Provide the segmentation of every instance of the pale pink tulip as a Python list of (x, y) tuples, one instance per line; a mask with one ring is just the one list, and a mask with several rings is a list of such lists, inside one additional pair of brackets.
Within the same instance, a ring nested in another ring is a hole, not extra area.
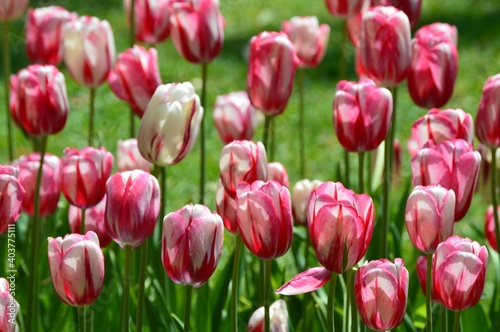
[(22, 209), (22, 204), (25, 194), (25, 190), (20, 183), (19, 176), (19, 170), (17, 167), (0, 165), (0, 234), (7, 232), (9, 225), (15, 223), (20, 216)]
[(29, 3), (29, 0), (2, 0), (0, 3), (0, 21), (9, 21), (17, 19), (24, 13)]
[[(19, 330), (16, 318), (19, 311), (19, 305), (13, 295), (15, 292), (15, 273), (13, 279), (11, 275), (8, 279), (4, 278), (0, 278), (0, 331), (5, 332), (16, 332)], [(10, 284), (12, 284), (12, 294), (11, 289)]]
[(119, 172), (131, 171), (137, 169), (149, 172), (151, 167), (151, 163), (145, 159), (140, 153), (138, 146), (138, 141), (134, 138), (124, 140), (119, 140), (117, 147), (117, 167)]
[[(289, 317), (285, 300), (278, 300), (269, 305), (270, 325), (270, 332), (285, 332), (289, 331), (289, 323), (288, 325)], [(265, 307), (259, 307), (251, 316), (247, 328), (247, 332), (264, 332), (265, 328)]]
[(318, 180), (313, 180), (303, 179), (296, 183), (291, 193), (292, 207), (293, 216), (296, 224), (301, 225), (307, 225), (307, 214), (309, 197), (312, 190), (317, 188), (322, 182)]
[(278, 162), (272, 162), (267, 164), (267, 174), (268, 174), (267, 178), (270, 182), (270, 180), (274, 180), (281, 184), (283, 186), (287, 188), (289, 188), (289, 181), (287, 172), (283, 164), (282, 164)]

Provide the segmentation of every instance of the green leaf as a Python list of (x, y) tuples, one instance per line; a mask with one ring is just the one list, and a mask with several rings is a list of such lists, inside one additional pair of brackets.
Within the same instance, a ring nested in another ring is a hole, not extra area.
[(461, 316), (463, 331), (490, 331), (490, 324), (487, 317), (481, 304), (477, 304), (471, 308), (462, 311)]
[[(232, 273), (234, 262), (235, 246), (232, 251), (225, 264), (219, 264), (219, 265), (224, 265), (224, 268), (219, 273), (218, 277), (214, 282), (215, 287), (212, 292), (213, 303), (212, 324), (212, 331), (221, 331), (222, 319), (222, 313), (228, 299), (229, 288), (229, 284), (232, 278)], [(225, 321), (229, 324), (229, 318)]]

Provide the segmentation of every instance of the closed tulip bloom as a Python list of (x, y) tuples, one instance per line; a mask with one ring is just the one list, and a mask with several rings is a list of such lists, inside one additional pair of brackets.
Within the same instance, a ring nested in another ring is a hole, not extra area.
[(67, 119), (69, 108), (64, 75), (55, 67), (51, 65), (31, 65), (26, 68), (21, 70), (16, 74), (10, 76), (10, 111), (15, 122), (23, 129), (31, 135), (36, 136), (46, 136), (52, 134), (56, 134), (64, 128)]
[(68, 12), (65, 8), (58, 6), (50, 6), (41, 8), (29, 8), (27, 16), (25, 29), (26, 37), (26, 49), (27, 55), (31, 62), (35, 63), (57, 65), (63, 60), (63, 50), (62, 29), (64, 24), (77, 18), (77, 14)]
[(100, 21), (97, 17), (83, 16), (66, 24), (63, 29), (64, 49), (64, 61), (70, 75), (78, 84), (93, 88), (97, 87), (106, 81), (109, 73), (113, 67), (115, 59), (115, 44), (112, 29), (108, 22), (104, 20)]
[(333, 107), (333, 120), (335, 131), (340, 143), (347, 151), (356, 152), (363, 152), (375, 149), (386, 138), (392, 118), (392, 108), (393, 104), (391, 92), (385, 88), (379, 88), (371, 79), (361, 79), (359, 83), (344, 81), (340, 81), (337, 85)]
[(81, 208), (89, 208), (99, 203), (104, 196), (106, 189), (106, 183), (111, 173), (113, 162), (113, 156), (102, 147), (97, 149), (90, 147), (85, 147), (79, 151), (74, 148), (65, 148), (62, 159), (62, 190), (65, 197), (71, 204)]
[[(498, 248), (497, 241), (495, 233), (495, 222), (493, 212), (493, 205), (490, 205), (487, 209), (485, 217), (485, 224), (484, 231), (487, 239), (492, 248), (498, 252)], [(500, 205), (497, 208), (500, 215)]]
[(177, 211), (168, 214), (163, 221), (162, 250), (162, 259), (165, 270), (169, 277), (176, 283), (184, 285), (191, 285), (197, 288), (201, 287), (210, 277), (215, 270), (220, 258), (222, 250), (224, 234), (223, 222), (220, 216), (210, 211), (206, 206), (189, 204)]
[(223, 95), (219, 95), (216, 99), (213, 114), (213, 120), (220, 137), (225, 144), (227, 144), (235, 140), (250, 140), (254, 133), (257, 123), (257, 112), (250, 102), (248, 95), (246, 91), (239, 91)]
[(456, 45), (458, 45), (458, 32), (456, 26), (445, 23), (439, 22), (435, 22), (428, 25), (422, 27), (417, 30), (415, 34), (415, 38), (419, 38), (421, 34), (427, 34), (440, 35), (440, 34), (444, 37), (449, 38)]
[(371, 329), (378, 331), (384, 331), (391, 330), (400, 325), (403, 320), (406, 311), (408, 295), (409, 277), (408, 271), (404, 266), (404, 261), (396, 257), (393, 263), (386, 259), (374, 260), (359, 268), (355, 275), (354, 286), (355, 301), (357, 309), (363, 323)]
[[(289, 332), (289, 323), (288, 325), (289, 317), (285, 300), (280, 299), (274, 302), (269, 306), (270, 324), (270, 331), (275, 332)], [(265, 332), (265, 307), (260, 307), (252, 314), (248, 323), (247, 330), (249, 332)]]
[(317, 17), (313, 16), (306, 17), (293, 17), (288, 21), (284, 21), (282, 24), (282, 31), (286, 33), (289, 38), (292, 42), (294, 46), (296, 54), (300, 61), (299, 67), (315, 67), (323, 60), (328, 43), (330, 32), (330, 27), (326, 24), (319, 25)]
[(484, 86), (476, 118), (475, 127), (476, 134), (480, 142), (491, 148), (496, 148), (500, 147), (500, 74), (496, 74), (496, 75), (489, 77)]
[(372, 237), (374, 225), (374, 208), (372, 199), (366, 194), (356, 194), (351, 190), (347, 189), (339, 182), (326, 182), (311, 191), (308, 207), (308, 221), (309, 235), (318, 260), (326, 269), (340, 274), (350, 269), (359, 262), (366, 252)]
[[(134, 6), (135, 10), (134, 16), (135, 38), (140, 42), (147, 44), (157, 44), (166, 40), (170, 33), (169, 8), (169, 4), (170, 0), (135, 0)], [(123, 0), (126, 14), (127, 23), (130, 24), (130, 14), (131, 0)]]
[(140, 153), (145, 159), (154, 164), (165, 167), (176, 164), (182, 160), (190, 151), (194, 144), (197, 137), (204, 111), (200, 104), (199, 96), (195, 93), (193, 85), (188, 82), (183, 83), (174, 83), (158, 86), (150, 101), (141, 121), (137, 139)]
[(65, 303), (72, 306), (79, 307), (87, 306), (93, 303), (101, 293), (104, 280), (104, 258), (102, 250), (100, 246), (98, 237), (94, 232), (90, 231), (84, 235), (78, 234), (70, 234), (62, 238), (48, 238), (48, 257), (51, 277), (53, 286), (59, 298)]
[(307, 225), (307, 212), (309, 197), (312, 190), (317, 188), (318, 186), (322, 184), (322, 181), (316, 180), (311, 181), (307, 179), (303, 179), (296, 183), (293, 189), (291, 194), (292, 206), (292, 210), (295, 223), (299, 225)]
[(439, 185), (445, 188), (453, 190), (456, 196), (455, 221), (461, 220), (468, 211), (476, 185), (481, 161), (481, 157), (479, 152), (473, 151), (473, 147), (467, 142), (461, 139), (457, 139), (452, 141), (445, 141), (433, 147), (421, 149), (411, 160), (411, 164), (413, 176), (413, 186), (421, 185), (425, 186), (432, 185)]
[(238, 230), (236, 209), (237, 210), (236, 200), (229, 195), (225, 190), (222, 183), (219, 179), (216, 192), (216, 205), (217, 211), (223, 220), (224, 226), (230, 233), (236, 234)]
[(406, 226), (410, 239), (415, 246), (421, 251), (427, 254), (433, 253), (436, 249), (437, 245), (452, 235), (454, 223), (455, 205), (455, 194), (453, 190), (449, 190), (439, 186), (416, 186), (408, 198), (405, 211)]
[(408, 16), (410, 24), (412, 28), (416, 26), (420, 18), (421, 12), (422, 0), (371, 0), (371, 6), (393, 6), (402, 11)]
[(2, 0), (0, 3), (0, 21), (7, 21), (14, 20), (18, 18), (25, 12), (26, 8), (29, 3), (29, 0)]
[(160, 190), (158, 182), (156, 178), (148, 173), (140, 170), (134, 170), (125, 172), (117, 173), (110, 177), (106, 185), (106, 194), (107, 198), (105, 212), (105, 230), (111, 238), (123, 248), (127, 245), (131, 245), (133, 249), (139, 247), (143, 242), (147, 238), (153, 233), (159, 213), (160, 205)]
[(237, 217), (238, 225), (244, 244), (253, 254), (262, 259), (273, 259), (283, 256), (290, 248), (292, 241), (293, 230), (291, 206), (290, 194), (287, 188), (275, 181), (264, 182), (262, 181), (256, 181), (251, 184), (242, 181), (238, 186), (237, 197)]
[(225, 22), (220, 11), (218, 0), (174, 0), (170, 2), (170, 16), (171, 34), (174, 45), (178, 52), (187, 60), (192, 63), (208, 63), (218, 56), (222, 48), (224, 40), (224, 30)]
[(257, 180), (267, 181), (267, 159), (265, 147), (261, 142), (245, 141), (233, 141), (222, 148), (219, 162), (220, 178), (223, 186), (230, 197), (235, 198), (238, 184), (243, 181), (251, 183)]
[(19, 180), (19, 170), (17, 167), (0, 165), (0, 234), (7, 232), (9, 224), (14, 224), (20, 216), (22, 209), (22, 204), (25, 193), (25, 190)]
[(478, 242), (465, 238), (454, 235), (439, 245), (434, 255), (432, 267), (433, 271), (433, 284), (437, 301), (449, 310), (458, 311), (464, 310), (477, 304), (483, 292), (486, 277), (486, 273), (488, 262), (488, 252), (485, 246), (481, 246)]
[(331, 15), (342, 19), (351, 17), (355, 15), (360, 12), (364, 5), (367, 0), (325, 0), (327, 8)]
[[(0, 278), (0, 331), (7, 332), (15, 332), (19, 330), (16, 320), (17, 315), (19, 311), (19, 304), (11, 294), (11, 291), (9, 285), (9, 280), (4, 278)], [(15, 293), (15, 289), (12, 289), (13, 293)]]
[[(105, 248), (110, 244), (112, 240), (106, 230), (104, 220), (105, 218), (106, 194), (101, 201), (96, 205), (91, 208), (85, 209), (85, 232), (92, 231), (96, 233), (99, 239), (99, 243), (101, 248)], [(82, 209), (75, 206), (70, 205), (68, 211), (68, 218), (70, 230), (73, 233), (81, 233)]]
[[(61, 188), (61, 163), (59, 157), (45, 153), (41, 182), (39, 200), (39, 216), (46, 217), (51, 215), (56, 211), (59, 200)], [(18, 167), (20, 171), (20, 181), (26, 192), (23, 201), (23, 211), (32, 217), (35, 211), (34, 202), (37, 175), (40, 165), (40, 153), (32, 153), (21, 157), (13, 162), (13, 165)]]
[(250, 45), (249, 64), (247, 79), (247, 89), (252, 105), (267, 115), (277, 115), (283, 112), (288, 102), (293, 86), (296, 69), (300, 61), (295, 52), (293, 44), (285, 33), (281, 32), (269, 32), (265, 31), (256, 36), (252, 37)]
[(270, 180), (274, 180), (281, 184), (283, 186), (289, 188), (289, 181), (287, 172), (283, 164), (282, 164), (278, 162), (272, 162), (267, 164), (267, 172), (268, 176), (267, 178), (270, 182)]
[(149, 172), (151, 167), (151, 163), (145, 159), (140, 153), (138, 147), (138, 143), (137, 139), (133, 138), (132, 139), (122, 140), (118, 140), (117, 151), (117, 167), (119, 172), (131, 171), (137, 169)]
[(363, 15), (362, 26), (362, 31), (360, 47), (362, 63), (366, 70), (367, 76), (372, 79), (378, 84), (390, 87), (396, 86), (406, 78), (411, 63), (410, 28), (408, 18), (405, 13), (391, 6), (380, 6), (371, 8)]
[(111, 89), (117, 97), (127, 102), (134, 112), (141, 117), (144, 113), (152, 96), (161, 82), (158, 66), (157, 56), (157, 52), (155, 48), (150, 48), (148, 52), (143, 46), (134, 45), (134, 47), (126, 50), (125, 52), (118, 55), (115, 66), (109, 75), (108, 80)]

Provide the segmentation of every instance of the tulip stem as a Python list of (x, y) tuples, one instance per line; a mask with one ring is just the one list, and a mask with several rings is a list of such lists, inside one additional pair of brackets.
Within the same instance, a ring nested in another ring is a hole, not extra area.
[(346, 54), (345, 50), (347, 43), (346, 44), (347, 34), (347, 20), (344, 19), (342, 23), (341, 37), (340, 50), (339, 76), (340, 80), (344, 80), (346, 77), (347, 67)]
[(89, 117), (89, 125), (88, 142), (88, 146), (92, 147), (93, 146), (93, 142), (94, 122), (94, 110), (95, 112), (94, 105), (96, 88), (91, 86), (90, 91), (90, 101), (89, 108), (90, 112)]
[(200, 153), (200, 196), (199, 200), (200, 204), (204, 204), (205, 186), (206, 169), (205, 150), (205, 126), (204, 121), (206, 114), (206, 95), (207, 73), (208, 64), (204, 63), (201, 65), (202, 69), (202, 82), (201, 101), (201, 105), (204, 111), (204, 114), (202, 118), (200, 126), (201, 126), (200, 133), (201, 137)]
[(145, 282), (147, 266), (149, 236), (143, 243), (140, 250), (140, 258), (139, 277), (138, 302), (137, 307), (136, 330), (138, 332), (142, 332), (144, 306), (145, 288)]
[(86, 214), (86, 210), (87, 209), (83, 208), (81, 210), (81, 223), (80, 228), (82, 236), (83, 235), (85, 235), (85, 222)]
[(349, 156), (349, 152), (346, 150), (344, 150), (344, 160), (345, 176), (343, 180), (344, 184), (346, 188), (350, 187), (350, 180), (349, 171), (350, 167)]
[[(266, 115), (265, 118), (264, 128), (264, 132), (263, 143), (266, 150), (270, 149), (269, 143), (269, 139), (270, 125), (272, 121), (273, 117), (274, 116), (268, 115)], [(271, 161), (271, 157), (267, 160)]]
[(130, 18), (130, 36), (129, 34), (130, 42), (130, 47), (133, 47), (135, 43), (135, 0), (131, 0), (130, 3), (129, 20)]
[(331, 272), (330, 283), (329, 285), (327, 311), (327, 330), (328, 332), (332, 332), (335, 330), (334, 323), (334, 311), (335, 289), (338, 275), (334, 272)]
[(238, 231), (235, 237), (234, 261), (233, 266), (232, 277), (231, 300), (231, 331), (238, 331), (238, 301), (239, 279), (240, 263), (243, 241)]
[(184, 332), (189, 332), (190, 328), (190, 324), (191, 306), (192, 295), (193, 287), (192, 285), (186, 285), (185, 288), (185, 310), (184, 315), (185, 313), (184, 320)]
[(11, 63), (10, 59), (9, 38), (9, 23), (7, 20), (3, 22), (3, 49), (4, 71), (4, 80), (5, 102), (5, 106), (7, 130), (8, 159), (10, 163), (13, 159), (13, 150), (12, 127), (12, 121), (10, 113), (10, 104), (9, 100), (10, 96), (10, 79)]
[[(493, 208), (493, 213), (495, 225), (494, 230), (495, 228), (495, 234), (497, 246), (497, 252), (499, 252), (500, 246), (500, 223), (498, 211), (498, 206), (496, 188), (496, 181), (497, 183), (496, 174), (497, 176), (496, 167), (497, 167), (496, 162), (496, 154), (497, 148), (492, 148), (491, 151), (492, 156), (491, 167), (491, 193), (492, 199), (491, 197)], [(500, 290), (498, 280), (500, 280), (500, 264), (497, 273), (497, 284), (496, 282), (497, 295)], [(498, 295), (495, 300), (495, 308), (498, 304)]]
[(85, 306), (83, 307), (79, 307), (77, 308), (78, 320), (78, 327), (80, 332), (86, 332), (88, 331), (87, 326), (87, 307)]
[(427, 260), (426, 284), (426, 330), (430, 332), (432, 332), (433, 328), (432, 321), (432, 291), (431, 293), (432, 287), (432, 253), (428, 253), (430, 254), (426, 254)]
[(271, 280), (271, 276), (272, 260), (265, 260), (264, 263), (264, 279), (265, 277), (264, 284), (264, 297), (265, 319), (265, 332), (269, 332), (270, 330), (270, 298)]
[(453, 332), (458, 332), (460, 328), (460, 321), (461, 311), (456, 311), (454, 317), (454, 321)]
[(125, 245), (125, 270), (123, 278), (123, 287), (122, 310), (122, 331), (127, 332), (129, 329), (130, 303), (130, 289), (131, 273), (132, 253), (132, 249), (131, 245)]
[(358, 155), (358, 172), (359, 190), (359, 194), (364, 193), (364, 162), (365, 152), (359, 152)]
[(351, 268), (348, 272), (348, 285), (347, 296), (350, 297), (350, 303), (351, 325), (350, 332), (357, 332), (358, 330), (358, 325), (357, 310), (355, 302), (354, 285), (355, 271)]
[(372, 168), (371, 170), (372, 164), (372, 153), (371, 151), (367, 153), (366, 171), (367, 189), (367, 194), (371, 196), (372, 192)]
[(300, 165), (299, 170), (300, 178), (303, 179), (305, 178), (306, 161), (305, 158), (305, 139), (304, 116), (304, 77), (305, 71), (302, 67), (299, 71), (299, 81), (298, 79), (299, 87), (299, 146), (299, 153)]

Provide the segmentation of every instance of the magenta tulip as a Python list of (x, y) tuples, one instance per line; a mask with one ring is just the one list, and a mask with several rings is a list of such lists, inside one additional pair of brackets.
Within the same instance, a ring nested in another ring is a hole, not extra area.
[(415, 38), (419, 38), (421, 34), (426, 34), (430, 33), (436, 35), (442, 34), (444, 38), (445, 37), (450, 39), (456, 45), (458, 45), (458, 31), (456, 26), (445, 23), (435, 22), (430, 24), (423, 27), (416, 31)]
[(491, 148), (496, 148), (500, 147), (500, 74), (496, 74), (496, 75), (489, 77), (484, 86), (476, 118), (475, 127), (476, 134), (480, 142)]
[(118, 140), (117, 151), (117, 167), (119, 172), (131, 171), (137, 169), (149, 172), (151, 167), (151, 163), (142, 157), (138, 148), (138, 143), (137, 139), (133, 138), (122, 141), (123, 140)]
[[(271, 304), (269, 308), (270, 316), (270, 331), (275, 332), (282, 332), (289, 331), (289, 317), (287, 309), (286, 303), (283, 299), (275, 301)], [(259, 307), (251, 316), (247, 328), (247, 332), (265, 332), (265, 307)]]
[[(99, 239), (99, 243), (102, 248), (106, 247), (110, 244), (112, 240), (105, 228), (105, 222), (106, 194), (103, 199), (96, 205), (92, 207), (85, 210), (85, 232), (92, 231), (96, 233)], [(72, 205), (70, 205), (68, 211), (68, 218), (70, 230), (73, 233), (81, 233), (82, 209)]]
[[(134, 15), (135, 39), (140, 42), (147, 44), (157, 44), (166, 40), (170, 33), (169, 8), (170, 0), (135, 0), (134, 7), (135, 11)], [(131, 0), (124, 0), (124, 6), (126, 15), (127, 23), (130, 24), (130, 14)]]
[(19, 176), (19, 170), (17, 167), (0, 165), (0, 234), (6, 233), (10, 224), (14, 224), (20, 216), (22, 209), (22, 204), (25, 194), (25, 190), (20, 183)]
[(25, 11), (29, 3), (29, 0), (2, 0), (0, 3), (0, 21), (7, 21), (14, 20), (20, 17)]
[[(485, 217), (485, 224), (484, 231), (487, 239), (492, 248), (498, 252), (498, 248), (497, 241), (495, 233), (495, 224), (493, 212), (493, 205), (489, 205), (487, 209)], [(500, 205), (496, 207), (500, 215)]]
[(223, 220), (224, 226), (230, 233), (236, 234), (238, 230), (236, 209), (237, 210), (236, 200), (228, 195), (222, 184), (220, 179), (217, 186), (216, 195), (216, 205), (217, 211)]
[(272, 162), (267, 164), (267, 172), (268, 176), (267, 177), (268, 181), (273, 180), (277, 181), (279, 183), (283, 186), (287, 188), (289, 188), (289, 181), (287, 172), (285, 168), (282, 163), (276, 162)]
[(299, 225), (307, 225), (307, 214), (309, 197), (312, 190), (316, 188), (323, 183), (317, 179), (312, 181), (304, 179), (296, 183), (293, 189), (291, 194), (292, 206), (292, 210), (295, 223)]
[[(13, 332), (20, 331), (16, 320), (17, 315), (19, 311), (19, 305), (13, 295), (15, 292), (15, 274), (13, 279), (0, 278), (0, 331), (5, 332)], [(11, 281), (13, 286), (12, 289), (12, 294), (11, 291), (11, 286), (10, 288)]]
[(408, 16), (411, 27), (415, 27), (419, 20), (421, 12), (422, 0), (371, 0), (371, 6), (393, 6), (402, 11)]
[(353, 16), (360, 12), (363, 7), (366, 0), (325, 0), (327, 8), (331, 15), (340, 18), (348, 18)]

